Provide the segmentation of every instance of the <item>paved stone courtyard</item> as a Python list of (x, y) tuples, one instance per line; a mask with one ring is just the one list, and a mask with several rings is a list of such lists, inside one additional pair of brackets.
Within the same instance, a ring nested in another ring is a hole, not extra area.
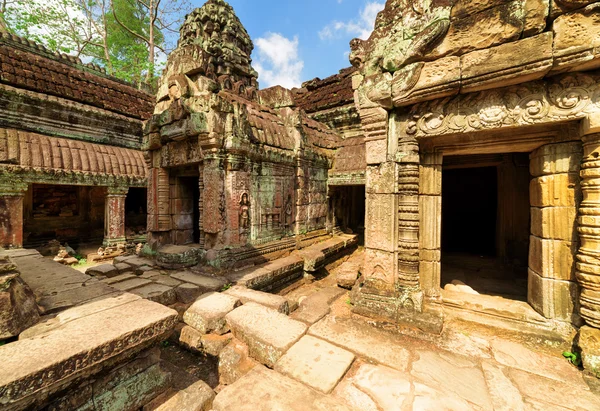
[[(180, 324), (162, 349), (161, 368), (172, 374), (172, 387), (145, 406), (145, 410), (447, 410), (599, 410), (600, 404), (597, 379), (585, 375), (561, 356), (563, 347), (551, 341), (541, 345), (516, 333), (499, 333), (493, 329), (458, 321), (450, 322), (439, 337), (423, 333), (401, 334), (396, 327), (352, 314), (348, 290), (338, 287), (362, 253), (362, 249), (324, 267), (326, 275), (282, 291), (280, 295), (253, 290), (238, 285), (223, 287), (226, 281), (188, 270), (186, 275), (172, 271), (138, 270), (153, 261), (136, 257), (121, 258), (115, 265), (133, 263), (126, 272), (102, 279), (81, 273), (25, 250), (11, 253), (36, 294), (42, 295), (41, 304), (48, 312), (41, 323), (23, 334), (22, 339), (47, 335), (60, 340), (60, 328), (70, 327), (74, 330), (109, 313), (132, 309), (148, 286), (164, 285), (172, 296), (167, 298), (163, 291), (145, 297), (178, 310)], [(40, 269), (54, 273), (51, 281), (35, 281)], [(107, 266), (89, 269), (92, 273), (111, 272)], [(173, 360), (177, 355), (185, 360)]]

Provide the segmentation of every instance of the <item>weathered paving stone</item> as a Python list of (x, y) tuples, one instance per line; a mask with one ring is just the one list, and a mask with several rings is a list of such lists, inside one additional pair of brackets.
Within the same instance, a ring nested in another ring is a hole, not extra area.
[(450, 392), (455, 394), (473, 404), (483, 409), (493, 409), (493, 407), (484, 376), (478, 365), (466, 357), (460, 356), (447, 352), (417, 351), (419, 359), (413, 362), (411, 373), (415, 378), (428, 385), (434, 388)]
[(492, 401), (494, 406), (494, 410), (519, 411), (526, 411), (526, 405), (520, 392), (506, 375), (502, 368), (488, 361), (483, 361), (482, 367)]
[(120, 274), (116, 276), (102, 280), (101, 279), (102, 282), (110, 285), (114, 284), (128, 280), (135, 279), (139, 279), (134, 274), (130, 273), (126, 273), (124, 274)]
[(298, 309), (292, 313), (290, 317), (296, 320), (301, 321), (309, 325), (311, 325), (317, 322), (330, 313), (331, 309), (328, 303), (320, 301), (314, 301), (305, 303), (306, 300), (303, 300), (299, 305)]
[(230, 333), (224, 335), (206, 334), (202, 334), (201, 332), (190, 326), (187, 325), (182, 328), (178, 341), (191, 350), (214, 356), (218, 356), (225, 347), (232, 341), (233, 337)]
[(185, 304), (192, 303), (200, 296), (201, 292), (200, 288), (196, 285), (188, 283), (179, 284), (175, 289), (176, 296), (178, 301)]
[[(20, 340), (0, 347), (0, 393), (0, 408), (9, 410), (14, 408), (21, 409), (44, 399), (65, 387), (76, 379), (88, 377), (99, 370), (99, 365), (118, 356), (134, 354), (150, 344), (163, 339), (174, 327), (177, 316), (175, 311), (149, 301), (139, 299), (103, 310), (101, 304), (95, 306), (95, 312), (65, 323), (61, 326), (46, 333), (41, 336)], [(75, 309), (82, 310), (82, 306)]]
[(153, 283), (152, 281), (147, 279), (137, 278), (139, 277), (132, 277), (134, 278), (127, 279), (120, 281), (112, 283), (111, 286), (119, 290), (124, 291), (129, 291), (142, 286)]
[(150, 283), (137, 288), (131, 290), (131, 292), (151, 301), (167, 306), (175, 304), (176, 300), (176, 297), (174, 289), (170, 287), (154, 283)]
[(216, 394), (208, 384), (198, 379), (181, 368), (167, 362), (160, 363), (166, 370), (172, 374), (172, 385), (171, 389), (165, 392), (143, 407), (141, 411), (208, 411), (212, 409), (212, 404)]
[(355, 409), (368, 410), (401, 410), (404, 402), (411, 392), (411, 379), (408, 373), (402, 372), (383, 366), (363, 363), (358, 368), (353, 375), (346, 378), (342, 381), (334, 391), (334, 395), (344, 400)]
[[(123, 261), (125, 263), (136, 269), (140, 267), (146, 266), (150, 267), (154, 266), (154, 262), (151, 260), (145, 258), (139, 257), (135, 256), (137, 257), (128, 258)], [(122, 261), (117, 261), (115, 258), (114, 262), (120, 262)]]
[(339, 297), (345, 293), (345, 291), (337, 287), (327, 287), (312, 294), (300, 302), (299, 307), (290, 317), (299, 320), (311, 325), (315, 323), (330, 313), (330, 304)]
[(119, 262), (121, 263), (114, 263), (114, 266), (120, 274), (122, 274), (128, 272), (132, 272), (133, 270), (132, 266), (123, 262)]
[(274, 369), (326, 394), (332, 391), (336, 385), (344, 375), (351, 365), (355, 357), (352, 353), (317, 338), (305, 335), (295, 344), (290, 348), (284, 356), (280, 358), (276, 364)]
[(273, 367), (276, 361), (295, 343), (305, 334), (307, 326), (301, 322), (293, 320), (285, 315), (266, 307), (250, 302), (234, 310), (226, 316), (226, 320), (234, 336), (248, 345), (250, 354), (253, 358), (269, 367)]
[(224, 292), (226, 294), (231, 295), (239, 299), (244, 304), (248, 302), (253, 302), (274, 309), (286, 315), (290, 313), (288, 300), (281, 296), (264, 292), (254, 290), (239, 286), (235, 286)]
[(506, 366), (516, 368), (559, 381), (569, 381), (575, 384), (580, 384), (583, 380), (582, 376), (578, 369), (570, 364), (562, 358), (548, 356), (531, 350), (520, 344), (515, 343), (502, 339), (496, 338), (491, 341), (492, 352), (496, 361)]
[(211, 410), (213, 401), (215, 397), (215, 393), (203, 380), (199, 380), (181, 389), (172, 392), (154, 403), (144, 406), (143, 411), (207, 411)]
[(158, 274), (160, 275), (156, 275), (149, 277), (149, 279), (156, 283), (175, 288), (182, 284), (181, 282), (167, 275), (162, 275)]
[(93, 276), (99, 276), (112, 277), (119, 274), (117, 269), (114, 265), (110, 264), (103, 264), (97, 266), (91, 267), (86, 270), (86, 274)]
[(170, 276), (183, 282), (193, 284), (199, 287), (202, 293), (206, 293), (212, 291), (220, 291), (224, 286), (227, 282), (227, 280), (223, 278), (213, 277), (206, 276), (185, 271), (173, 274)]
[(236, 339), (234, 339), (219, 353), (219, 362), (218, 367), (220, 384), (227, 385), (232, 384), (259, 364), (249, 356), (249, 350), (247, 345)]
[(308, 334), (318, 337), (351, 351), (372, 361), (378, 362), (401, 371), (405, 371), (410, 361), (410, 354), (408, 350), (402, 346), (402, 342), (398, 340), (398, 336), (374, 328), (368, 325), (357, 321), (332, 317), (327, 317), (314, 325), (309, 329)]
[(311, 410), (318, 411), (345, 411), (351, 409), (339, 400), (317, 392), (294, 380), (262, 366), (257, 366), (252, 370), (233, 384), (225, 388), (216, 396), (213, 405), (215, 411), (227, 411), (231, 410), (242, 411), (270, 411), (274, 410), (301, 411)]
[(184, 322), (197, 330), (203, 334), (207, 334), (211, 332), (219, 334), (226, 334), (229, 330), (228, 323), (224, 317), (242, 303), (235, 297), (215, 292), (211, 292), (200, 296), (184, 314)]
[(42, 335), (63, 326), (67, 323), (81, 319), (87, 316), (107, 310), (114, 309), (118, 307), (125, 306), (130, 303), (142, 299), (138, 296), (130, 293), (120, 293), (114, 295), (68, 309), (59, 313), (55, 316), (39, 323), (29, 328), (19, 335), (19, 339), (26, 339)]
[(525, 398), (528, 402), (531, 400), (538, 403), (545, 404), (544, 409), (553, 409), (558, 408), (576, 411), (596, 411), (600, 409), (600, 399), (590, 391), (588, 387), (583, 382), (575, 386), (569, 383), (548, 378), (533, 374), (513, 368), (509, 370), (509, 375)]
[(135, 269), (135, 274), (139, 276), (140, 276), (148, 272), (150, 272), (154, 271), (154, 268), (152, 266), (144, 265), (143, 266), (137, 267)]

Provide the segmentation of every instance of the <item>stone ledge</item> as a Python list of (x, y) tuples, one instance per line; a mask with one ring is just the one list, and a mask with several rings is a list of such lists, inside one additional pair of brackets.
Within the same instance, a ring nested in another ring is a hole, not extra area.
[[(165, 337), (174, 327), (177, 320), (177, 312), (147, 300), (136, 299), (126, 304), (115, 306), (102, 310), (98, 301), (93, 313), (85, 313), (85, 306), (76, 307), (82, 317), (68, 321), (49, 332), (0, 347), (0, 360), (3, 365), (0, 369), (0, 404), (4, 410), (15, 410), (42, 403), (51, 395), (66, 388), (76, 381), (95, 374), (116, 359), (131, 356)], [(61, 314), (67, 319), (69, 310)]]

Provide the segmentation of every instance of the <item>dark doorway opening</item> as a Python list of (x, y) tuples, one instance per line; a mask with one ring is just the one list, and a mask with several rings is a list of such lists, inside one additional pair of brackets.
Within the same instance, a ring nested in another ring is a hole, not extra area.
[(359, 244), (364, 245), (364, 230), (366, 201), (365, 203), (366, 194), (364, 185), (358, 186), (340, 186), (330, 187), (330, 196), (332, 215), (332, 225), (334, 229), (338, 229), (344, 232), (358, 234), (359, 240)]
[(147, 188), (133, 187), (130, 188), (125, 201), (125, 220), (126, 234), (128, 237), (142, 235), (146, 233), (147, 219)]
[(446, 252), (457, 252), (496, 257), (496, 222), (498, 198), (497, 185), (497, 167), (483, 167), (481, 168), (456, 169), (444, 170), (442, 180), (442, 249)]
[(529, 160), (527, 154), (503, 154), (492, 156), (463, 156), (445, 159), (442, 175), (442, 289), (499, 296), (515, 300), (527, 301), (527, 271), (529, 247), (530, 220), (529, 183)]
[(186, 221), (180, 228), (187, 230), (189, 230), (188, 243), (191, 242), (198, 244), (200, 241), (200, 219), (199, 204), (200, 198), (199, 179), (197, 176), (189, 177), (187, 176), (178, 178), (181, 208), (180, 212)]

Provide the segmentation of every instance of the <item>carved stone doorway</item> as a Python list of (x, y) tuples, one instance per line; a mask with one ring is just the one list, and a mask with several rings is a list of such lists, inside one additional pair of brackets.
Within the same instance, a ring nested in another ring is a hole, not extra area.
[(334, 230), (340, 230), (347, 233), (359, 234), (359, 244), (364, 244), (366, 193), (364, 184), (355, 186), (338, 186), (330, 187), (329, 197), (330, 197), (331, 222)]
[(445, 157), (442, 176), (442, 289), (469, 292), (502, 297), (513, 300), (527, 301), (527, 286), (530, 220), (529, 184), (530, 180), (528, 154), (498, 154), (497, 155)]

